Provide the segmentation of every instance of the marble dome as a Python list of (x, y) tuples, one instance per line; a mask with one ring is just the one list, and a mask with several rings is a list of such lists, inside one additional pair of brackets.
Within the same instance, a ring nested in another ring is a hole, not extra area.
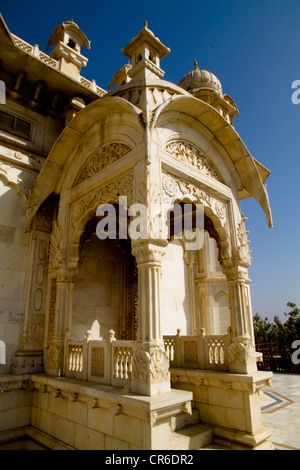
[(195, 61), (194, 65), (194, 69), (183, 77), (177, 85), (191, 93), (198, 91), (202, 89), (205, 89), (217, 92), (218, 94), (222, 95), (222, 87), (220, 82), (218, 78), (212, 73), (208, 71), (204, 70), (200, 70), (196, 61)]

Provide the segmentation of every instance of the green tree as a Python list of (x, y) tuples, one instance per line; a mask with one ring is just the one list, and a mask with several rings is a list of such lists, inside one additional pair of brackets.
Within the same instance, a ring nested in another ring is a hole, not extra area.
[(292, 344), (295, 340), (300, 340), (300, 310), (295, 303), (289, 302), (286, 305), (291, 309), (283, 314), (288, 318), (283, 323), (278, 316), (274, 316), (273, 322), (269, 322), (268, 318), (262, 319), (259, 314), (254, 315), (253, 319), (255, 339), (256, 343), (267, 343), (278, 342), (279, 349), (289, 357), (293, 351), (291, 350)]

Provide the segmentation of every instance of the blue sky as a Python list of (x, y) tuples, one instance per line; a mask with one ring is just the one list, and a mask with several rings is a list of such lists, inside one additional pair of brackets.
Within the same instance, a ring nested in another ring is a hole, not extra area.
[(223, 91), (231, 96), (239, 108), (240, 116), (233, 124), (252, 155), (272, 172), (267, 182), (275, 228), (269, 229), (261, 208), (252, 198), (241, 202), (242, 211), (248, 219), (246, 223), (252, 252), (253, 263), (250, 270), (253, 313), (257, 312), (270, 319), (287, 311), (286, 302), (293, 300), (300, 308), (300, 106), (292, 103), (292, 82), (300, 79), (300, 2), (296, 0), (268, 0), (252, 1), (216, 0), (212, 2), (200, 0), (179, 1), (175, 0), (124, 1), (90, 0), (86, 2), (75, 0), (45, 2), (29, 0), (25, 2), (3, 2), (1, 12), (11, 32), (32, 44), (37, 44), (45, 53), (48, 40), (55, 26), (72, 18), (91, 40), (91, 51), (82, 50), (90, 61), (81, 74), (90, 80), (94, 78), (100, 87), (107, 89), (113, 74), (128, 61), (121, 53), (121, 49), (141, 30), (146, 19), (149, 27), (172, 52), (162, 60), (161, 66), (165, 72), (164, 79), (176, 83), (191, 70), (196, 59), (200, 68), (213, 72), (222, 83)]

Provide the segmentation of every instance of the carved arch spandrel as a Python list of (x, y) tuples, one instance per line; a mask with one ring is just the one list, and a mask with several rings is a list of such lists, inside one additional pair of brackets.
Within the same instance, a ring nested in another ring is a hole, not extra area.
[(195, 145), (191, 143), (184, 140), (172, 140), (165, 145), (165, 150), (171, 155), (179, 161), (183, 162), (198, 170), (208, 176), (224, 184), (224, 182), (215, 166), (207, 155), (199, 148)]
[(81, 168), (77, 175), (74, 186), (78, 185), (98, 172), (117, 161), (131, 151), (131, 147), (124, 143), (120, 142), (113, 142), (107, 144), (103, 146), (95, 152), (92, 155), (85, 164), (83, 168)]
[(185, 181), (168, 173), (162, 172), (162, 195), (164, 203), (168, 203), (169, 207), (172, 207), (175, 203), (183, 201), (186, 202), (203, 204), (205, 216), (211, 221), (218, 237), (219, 251), (219, 261), (224, 267), (232, 264), (232, 243), (230, 233), (230, 229), (228, 209), (228, 204), (225, 202), (207, 193), (199, 187), (191, 183)]

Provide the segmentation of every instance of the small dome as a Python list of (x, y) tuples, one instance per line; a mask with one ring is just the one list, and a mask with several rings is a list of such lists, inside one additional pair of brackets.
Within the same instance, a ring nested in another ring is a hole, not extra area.
[(201, 89), (205, 89), (217, 92), (218, 94), (222, 95), (222, 87), (220, 82), (216, 76), (212, 73), (205, 70), (200, 70), (198, 65), (196, 60), (194, 64), (194, 69), (183, 77), (177, 85), (191, 93), (198, 91)]

